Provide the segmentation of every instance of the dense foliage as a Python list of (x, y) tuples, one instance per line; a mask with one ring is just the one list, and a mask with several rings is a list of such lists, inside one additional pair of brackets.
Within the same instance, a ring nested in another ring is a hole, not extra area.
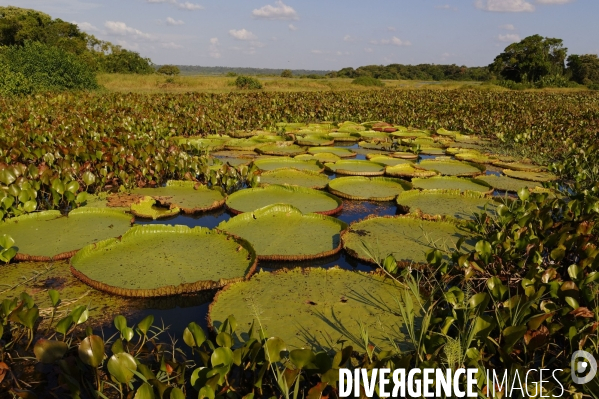
[(567, 63), (568, 69), (571, 73), (572, 79), (578, 83), (588, 85), (595, 84), (599, 84), (599, 57), (595, 54), (587, 54), (585, 55), (570, 55), (567, 59)]
[(364, 86), (370, 86), (383, 87), (384, 83), (378, 79), (370, 76), (361, 76), (357, 78), (356, 78), (352, 81), (352, 85), (353, 84)]
[(356, 78), (362, 76), (368, 76), (380, 79), (403, 80), (429, 80), (440, 81), (445, 80), (468, 81), (486, 81), (491, 79), (491, 75), (486, 67), (470, 67), (453, 65), (444, 65), (426, 64), (410, 65), (392, 64), (387, 66), (372, 65), (360, 67), (356, 69), (350, 67), (341, 69), (340, 71), (330, 73), (328, 76), (332, 77), (349, 78)]
[(94, 72), (75, 55), (57, 47), (51, 47), (38, 42), (26, 41), (23, 46), (10, 46), (0, 50), (0, 68), (6, 71), (0, 79), (0, 94), (28, 94), (34, 92), (70, 90), (93, 90), (98, 88)]
[(157, 73), (170, 76), (178, 75), (180, 74), (180, 70), (177, 66), (173, 65), (164, 65), (162, 66), (156, 70)]
[(50, 47), (54, 47), (76, 56), (81, 61), (88, 65), (92, 70), (113, 73), (137, 73), (146, 74), (153, 73), (154, 69), (150, 60), (142, 57), (138, 53), (130, 51), (106, 41), (102, 41), (80, 30), (77, 25), (57, 19), (53, 19), (48, 15), (39, 11), (9, 6), (0, 8), (0, 46), (24, 46), (26, 42), (38, 42)]
[(244, 89), (257, 90), (264, 88), (263, 87), (260, 81), (257, 79), (253, 77), (245, 76), (238, 76), (235, 81), (235, 86), (240, 89)]

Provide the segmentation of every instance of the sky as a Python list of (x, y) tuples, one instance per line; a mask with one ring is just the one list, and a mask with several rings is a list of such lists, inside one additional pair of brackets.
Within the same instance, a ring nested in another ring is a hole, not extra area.
[(43, 11), (56, 18), (75, 23), (84, 31), (137, 52), (158, 64), (326, 70), (373, 65), (434, 63), (473, 66), (487, 66), (507, 45), (533, 34), (563, 39), (569, 54), (599, 54), (599, 0), (369, 0), (139, 0), (0, 0), (0, 5), (11, 5)]

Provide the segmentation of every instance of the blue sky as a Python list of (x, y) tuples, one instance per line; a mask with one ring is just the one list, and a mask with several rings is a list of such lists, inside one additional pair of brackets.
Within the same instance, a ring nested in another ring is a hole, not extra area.
[(397, 63), (410, 64), (424, 63), (451, 64), (474, 66), (486, 65), (510, 43), (532, 34), (561, 38), (571, 54), (599, 53), (599, 0), (587, 0), (318, 0), (125, 0), (0, 0), (0, 5), (12, 5), (40, 10), (67, 21), (74, 22), (87, 32), (141, 53), (159, 64), (276, 68), (336, 70), (348, 66)]

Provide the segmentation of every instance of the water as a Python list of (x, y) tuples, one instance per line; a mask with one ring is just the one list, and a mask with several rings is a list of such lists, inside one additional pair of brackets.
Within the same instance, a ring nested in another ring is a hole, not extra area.
[[(180, 336), (189, 322), (194, 321), (207, 329), (206, 317), (210, 303), (215, 292), (177, 298), (159, 298), (148, 301), (128, 319), (135, 324), (149, 314), (153, 314), (155, 318), (155, 323), (159, 324), (161, 320), (165, 325), (170, 326), (169, 330), (171, 335)], [(284, 268), (291, 268), (300, 267), (305, 268), (316, 267), (329, 268), (337, 266), (347, 270), (372, 271), (374, 266), (351, 257), (343, 251), (331, 257), (308, 261), (296, 262), (260, 262), (258, 270), (272, 271)], [(373, 214), (379, 216), (399, 214), (395, 202), (379, 202), (343, 200), (343, 211), (334, 216), (349, 224)], [(224, 207), (219, 210), (194, 216), (180, 215), (172, 218), (155, 221), (137, 219), (135, 224), (160, 224), (183, 225), (191, 227), (198, 227), (214, 228), (220, 223), (228, 220), (235, 215), (228, 212)], [(491, 169), (486, 173), (500, 175), (500, 170)], [(421, 159), (433, 159), (437, 156), (422, 155)], [(342, 148), (359, 148), (356, 143)], [(359, 154), (354, 159), (366, 159), (365, 155)], [(330, 180), (336, 177), (334, 173), (328, 173)]]

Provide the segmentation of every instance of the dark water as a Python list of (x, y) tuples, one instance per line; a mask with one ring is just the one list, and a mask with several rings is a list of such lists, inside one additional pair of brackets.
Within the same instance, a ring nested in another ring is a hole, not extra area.
[[(205, 294), (176, 298), (155, 299), (147, 302), (140, 310), (130, 317), (130, 322), (136, 323), (149, 314), (154, 314), (156, 323), (160, 325), (161, 321), (169, 327), (170, 334), (179, 337), (187, 325), (193, 320), (207, 329), (206, 317), (211, 299), (211, 294)], [(259, 270), (271, 271), (283, 268), (290, 268), (301, 267), (305, 268), (314, 267), (330, 268), (336, 266), (349, 270), (369, 271), (373, 270), (373, 266), (352, 258), (343, 251), (331, 257), (316, 260), (300, 262), (259, 262)], [(359, 220), (373, 214), (379, 216), (399, 214), (395, 202), (384, 202), (354, 201), (344, 200), (342, 212), (334, 216), (348, 224)], [(169, 219), (163, 219), (158, 221), (136, 220), (136, 224), (160, 224), (183, 225), (191, 227), (200, 227), (214, 228), (220, 223), (229, 219), (234, 216), (224, 209), (195, 216), (179, 215)], [(500, 174), (500, 170), (488, 170), (487, 174)], [(437, 157), (422, 155), (421, 159), (433, 159)], [(365, 155), (360, 154), (353, 159), (366, 159)], [(343, 148), (359, 148), (356, 143)], [(327, 173), (331, 179), (335, 178), (335, 174)]]

